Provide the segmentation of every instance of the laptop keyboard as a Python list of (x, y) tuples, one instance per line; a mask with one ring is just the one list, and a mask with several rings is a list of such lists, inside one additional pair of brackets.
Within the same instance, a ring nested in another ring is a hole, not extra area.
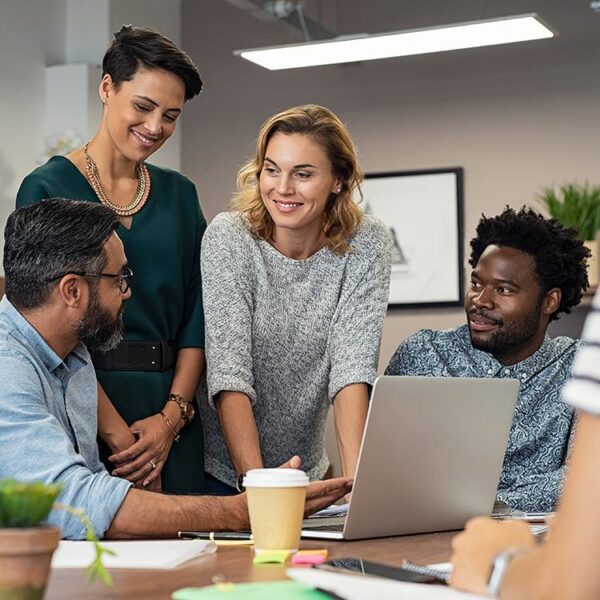
[(304, 528), (311, 531), (325, 531), (338, 532), (342, 532), (344, 528), (344, 523), (340, 523), (324, 525), (317, 525), (312, 523), (308, 526)]

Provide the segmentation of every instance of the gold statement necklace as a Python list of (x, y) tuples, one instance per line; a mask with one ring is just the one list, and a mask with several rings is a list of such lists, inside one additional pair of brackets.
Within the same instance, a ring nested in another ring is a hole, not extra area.
[(85, 145), (83, 150), (86, 166), (86, 171), (88, 179), (97, 196), (101, 203), (109, 207), (118, 215), (124, 217), (134, 215), (142, 209), (148, 198), (150, 191), (150, 177), (146, 165), (142, 162), (137, 163), (135, 169), (135, 173), (137, 181), (137, 189), (133, 199), (130, 203), (124, 206), (117, 205), (110, 201), (102, 187), (98, 174), (98, 169), (96, 164), (88, 152), (89, 140)]

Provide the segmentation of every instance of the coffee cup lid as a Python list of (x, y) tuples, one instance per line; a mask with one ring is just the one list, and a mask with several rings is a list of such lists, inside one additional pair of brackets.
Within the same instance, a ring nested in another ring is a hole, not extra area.
[(248, 471), (244, 477), (243, 482), (244, 487), (303, 487), (309, 485), (309, 477), (302, 471), (297, 469), (277, 468), (268, 468), (264, 469), (255, 469)]

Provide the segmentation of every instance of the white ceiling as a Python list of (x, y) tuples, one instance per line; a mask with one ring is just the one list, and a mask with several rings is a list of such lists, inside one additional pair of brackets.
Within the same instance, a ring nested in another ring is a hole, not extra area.
[[(498, 61), (508, 67), (512, 64), (516, 66), (536, 68), (548, 62), (566, 64), (595, 61), (600, 57), (600, 13), (592, 12), (589, 0), (305, 0), (305, 14), (339, 35), (361, 33), (377, 33), (527, 13), (537, 13), (559, 36), (546, 43), (534, 43), (524, 54), (522, 44), (516, 44), (512, 48), (488, 49), (485, 54), (487, 60)], [(232, 26), (243, 31), (244, 47), (248, 47), (247, 40), (252, 39), (251, 46), (262, 46), (295, 41), (272, 24), (258, 22), (242, 10), (235, 9), (229, 4)], [(422, 66), (427, 64), (427, 59), (390, 59), (404, 61), (408, 66), (413, 62)], [(482, 51), (458, 51), (466, 57)], [(457, 57), (452, 55), (451, 61), (456, 61)], [(220, 0), (230, 4), (231, 0)]]

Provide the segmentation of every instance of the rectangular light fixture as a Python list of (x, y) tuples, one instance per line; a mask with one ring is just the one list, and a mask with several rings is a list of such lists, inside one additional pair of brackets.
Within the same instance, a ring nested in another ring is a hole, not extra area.
[(270, 70), (275, 70), (362, 61), (463, 49), (519, 42), (554, 37), (554, 33), (538, 19), (536, 14), (520, 15), (479, 21), (373, 35), (365, 35), (336, 38), (329, 40), (245, 50), (237, 50), (233, 53)]

